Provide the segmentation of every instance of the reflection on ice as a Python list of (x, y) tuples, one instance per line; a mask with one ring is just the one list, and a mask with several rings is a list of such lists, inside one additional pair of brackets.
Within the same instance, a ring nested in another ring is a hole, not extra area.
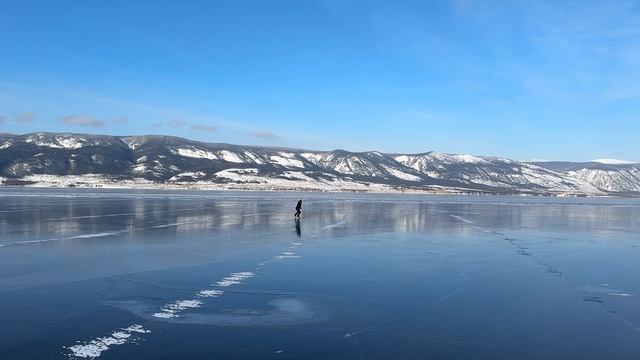
[[(264, 196), (233, 193), (190, 193), (186, 191), (178, 194), (137, 194), (115, 193), (117, 197), (105, 199), (106, 205), (96, 206), (95, 194), (84, 192), (58, 198), (55, 191), (46, 191), (52, 194), (41, 197), (29, 197), (23, 193), (11, 199), (19, 202), (13, 206), (14, 210), (0, 212), (0, 231), (16, 235), (13, 242), (29, 243), (44, 238), (62, 238), (113, 231), (99, 226), (108, 222), (132, 232), (162, 231), (169, 233), (236, 230), (255, 231), (271, 227), (291, 224), (290, 207), (296, 204), (287, 198), (264, 201)], [(294, 225), (299, 237), (303, 226), (308, 233), (320, 230), (332, 231), (338, 234), (367, 233), (389, 231), (397, 232), (469, 233), (474, 231), (467, 224), (499, 231), (515, 228), (538, 229), (543, 227), (550, 230), (568, 225), (577, 230), (595, 233), (628, 231), (640, 222), (633, 214), (634, 204), (624, 204), (601, 206), (594, 200), (565, 200), (544, 199), (520, 203), (521, 199), (497, 202), (488, 198), (466, 197), (406, 196), (393, 201), (372, 195), (362, 196), (332, 195), (335, 199), (325, 200), (320, 196), (310, 196), (302, 220)], [(193, 199), (206, 200), (197, 202)]]
[[(171, 319), (172, 323), (207, 325), (226, 326), (279, 326), (299, 324), (326, 320), (328, 315), (324, 309), (307, 301), (297, 298), (286, 297), (272, 299), (266, 303), (267, 308), (237, 308), (220, 310), (202, 309), (197, 312), (185, 312)], [(119, 301), (108, 301), (104, 303), (130, 312), (144, 319), (152, 320), (155, 315), (150, 313), (156, 304), (142, 300), (123, 300)]]
[(257, 309), (234, 309), (219, 313), (188, 313), (176, 321), (182, 323), (224, 326), (277, 326), (299, 324), (320, 321), (324, 319), (326, 314), (310, 306), (307, 302), (294, 298), (278, 298), (268, 302), (271, 308), (267, 310)]

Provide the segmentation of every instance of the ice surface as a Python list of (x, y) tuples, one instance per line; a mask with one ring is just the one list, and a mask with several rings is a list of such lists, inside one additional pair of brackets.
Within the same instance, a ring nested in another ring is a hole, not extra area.
[(220, 326), (277, 326), (301, 324), (320, 321), (326, 319), (326, 314), (321, 309), (315, 308), (308, 303), (300, 299), (294, 298), (278, 298), (267, 302), (271, 309), (235, 309), (231, 312), (225, 313), (192, 313), (184, 316), (175, 322), (185, 324), (215, 325)]
[[(475, 359), (479, 353), (490, 359), (591, 358), (634, 358), (640, 350), (637, 337), (640, 320), (637, 275), (640, 226), (640, 201), (619, 199), (567, 199), (304, 193), (149, 191), (53, 189), (0, 189), (3, 207), (0, 211), (0, 304), (3, 308), (0, 351), (2, 360), (61, 358), (271, 358), (278, 350), (290, 358), (366, 358), (440, 358)], [(298, 222), (292, 216), (297, 199), (304, 199), (304, 210)]]
[(450, 216), (453, 218), (463, 222), (467, 224), (473, 224), (474, 222), (470, 220), (457, 215), (451, 214)]

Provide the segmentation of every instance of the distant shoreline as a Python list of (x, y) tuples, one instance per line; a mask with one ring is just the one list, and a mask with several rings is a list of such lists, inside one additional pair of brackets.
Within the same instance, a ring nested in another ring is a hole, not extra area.
[(488, 191), (459, 188), (447, 188), (434, 186), (428, 189), (406, 188), (389, 185), (360, 183), (361, 187), (355, 188), (322, 188), (310, 186), (291, 187), (262, 184), (214, 183), (168, 183), (154, 182), (142, 179), (114, 181), (101, 176), (92, 175), (86, 176), (59, 176), (43, 175), (50, 178), (44, 181), (40, 181), (30, 178), (12, 179), (0, 178), (0, 188), (11, 188), (100, 189), (162, 190), (226, 191), (242, 191), (255, 192), (259, 191), (272, 192), (349, 193), (432, 195), (481, 196), (511, 196), (534, 197), (567, 198), (640, 198), (633, 195), (568, 193), (534, 192), (515, 191), (511, 192), (505, 191)]

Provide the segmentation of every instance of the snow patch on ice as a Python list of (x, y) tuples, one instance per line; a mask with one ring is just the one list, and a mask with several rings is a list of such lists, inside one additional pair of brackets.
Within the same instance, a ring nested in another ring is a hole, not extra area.
[(200, 290), (197, 294), (197, 296), (205, 298), (212, 297), (218, 297), (222, 295), (223, 295), (224, 292), (221, 290)]
[(226, 287), (243, 283), (241, 282), (256, 275), (252, 272), (236, 272), (238, 273), (233, 273), (228, 276), (217, 282), (216, 283), (215, 285), (219, 287)]
[(166, 319), (179, 317), (179, 313), (187, 309), (196, 308), (200, 307), (203, 303), (199, 300), (195, 300), (191, 299), (189, 300), (179, 300), (172, 303), (166, 304), (160, 309), (160, 312), (154, 313), (153, 316), (159, 318), (166, 318)]
[(145, 329), (140, 325), (134, 324), (131, 326), (113, 331), (109, 336), (101, 337), (90, 340), (86, 342), (79, 342), (77, 345), (62, 347), (68, 350), (67, 358), (72, 359), (76, 359), (80, 358), (87, 359), (95, 359), (101, 356), (103, 352), (116, 345), (121, 345), (129, 343), (137, 339), (133, 334), (146, 334), (152, 332)]

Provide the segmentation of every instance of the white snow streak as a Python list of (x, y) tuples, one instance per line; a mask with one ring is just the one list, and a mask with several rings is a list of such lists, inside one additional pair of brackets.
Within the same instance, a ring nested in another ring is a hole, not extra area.
[(244, 163), (244, 162), (237, 154), (227, 150), (223, 150), (219, 152), (220, 157), (224, 160), (229, 162), (238, 163)]
[(203, 303), (199, 300), (179, 300), (172, 303), (166, 304), (161, 308), (159, 312), (153, 314), (154, 317), (163, 318), (174, 318), (179, 317), (179, 313), (187, 309), (196, 308), (200, 307)]
[(70, 359), (84, 358), (85, 359), (94, 359), (100, 357), (103, 352), (116, 345), (121, 345), (129, 343), (137, 339), (133, 334), (146, 334), (152, 332), (145, 329), (140, 325), (134, 324), (131, 326), (113, 331), (110, 335), (93, 339), (86, 342), (79, 342), (77, 345), (62, 347), (68, 350), (67, 357)]
[(274, 155), (275, 156), (270, 156), (271, 162), (282, 166), (289, 167), (304, 168), (304, 163), (303, 165), (302, 161), (285, 157)]
[(186, 148), (178, 148), (177, 150), (178, 154), (184, 157), (197, 158), (202, 158), (212, 160), (217, 160), (218, 156), (212, 152), (205, 150), (194, 148), (190, 149)]

